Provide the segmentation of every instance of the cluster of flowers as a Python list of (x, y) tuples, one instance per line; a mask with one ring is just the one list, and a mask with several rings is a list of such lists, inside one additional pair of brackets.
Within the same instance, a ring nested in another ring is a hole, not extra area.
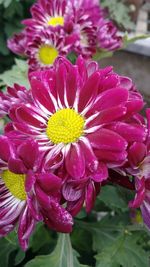
[[(111, 21), (107, 20), (105, 12), (99, 5), (98, 0), (40, 0), (31, 7), (31, 18), (23, 21), (26, 26), (22, 32), (16, 35), (8, 41), (8, 47), (14, 52), (27, 57), (29, 64), (29, 74), (30, 90), (16, 84), (12, 87), (8, 87), (6, 92), (0, 92), (0, 118), (8, 117), (9, 121), (5, 126), (3, 133), (0, 138), (0, 236), (5, 236), (17, 226), (19, 243), (25, 251), (28, 246), (29, 238), (35, 226), (39, 221), (43, 221), (50, 228), (60, 232), (72, 232), (73, 219), (81, 210), (83, 205), (88, 213), (93, 208), (96, 197), (100, 191), (101, 187), (110, 183), (118, 184), (135, 191), (135, 199), (128, 204), (132, 208), (141, 208), (142, 214), (145, 223), (150, 229), (150, 109), (146, 109), (146, 119), (140, 113), (144, 105), (143, 98), (136, 88), (131, 79), (116, 74), (111, 66), (100, 70), (96, 62), (88, 60), (98, 48), (112, 51), (121, 47), (122, 39), (118, 36), (116, 28)], [(71, 52), (80, 55), (74, 65), (64, 57)]]
[(101, 187), (110, 183), (119, 184), (136, 192), (135, 199), (128, 204), (133, 208), (141, 207), (144, 222), (150, 227), (150, 119), (150, 110), (146, 110), (147, 120), (140, 113), (144, 105), (143, 98), (129, 78), (117, 75), (110, 66), (101, 70), (95, 61), (86, 62), (80, 55), (75, 65), (71, 64), (68, 60), (62, 57), (58, 57), (55, 62), (53, 68), (33, 72), (29, 75), (31, 90), (15, 84), (13, 88), (8, 86), (7, 92), (0, 94), (0, 117), (8, 116), (10, 120), (6, 125), (3, 134), (0, 138), (0, 236), (5, 236), (18, 225), (18, 236), (21, 247), (26, 250), (29, 238), (37, 222), (42, 221), (52, 229), (62, 232), (72, 232), (73, 217), (80, 212), (83, 205), (88, 213), (93, 206)]
[(79, 54), (86, 58), (90, 58), (95, 53), (97, 48), (102, 50), (113, 51), (121, 47), (122, 45), (122, 39), (119, 35), (116, 27), (110, 19), (107, 19), (107, 12), (99, 6), (99, 0), (39, 0), (31, 7), (31, 18), (23, 21), (22, 23), (26, 26), (23, 31), (19, 34), (14, 35), (8, 42), (8, 48), (17, 54), (22, 55), (27, 57), (31, 71), (47, 68), (52, 66), (55, 60), (58, 55), (65, 56), (72, 52), (78, 55)]

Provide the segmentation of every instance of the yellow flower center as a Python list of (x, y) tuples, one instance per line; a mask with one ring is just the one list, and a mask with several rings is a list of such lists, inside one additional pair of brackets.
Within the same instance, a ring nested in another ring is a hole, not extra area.
[(48, 22), (48, 25), (55, 27), (59, 25), (62, 26), (64, 25), (64, 17), (60, 16), (56, 17), (51, 17)]
[(23, 174), (16, 174), (8, 170), (6, 170), (2, 172), (2, 175), (1, 175), (4, 182), (9, 191), (13, 194), (12, 195), (21, 200), (26, 200), (25, 185), (25, 175)]
[(58, 53), (57, 49), (51, 46), (47, 45), (44, 45), (40, 47), (39, 52), (38, 51), (40, 61), (45, 65), (51, 65), (53, 64), (55, 60), (58, 55)]
[(74, 110), (72, 109), (67, 108), (58, 111), (52, 115), (49, 119), (46, 132), (50, 140), (55, 144), (62, 143), (66, 144), (74, 142), (76, 142), (81, 135), (83, 134), (84, 124), (84, 118)]

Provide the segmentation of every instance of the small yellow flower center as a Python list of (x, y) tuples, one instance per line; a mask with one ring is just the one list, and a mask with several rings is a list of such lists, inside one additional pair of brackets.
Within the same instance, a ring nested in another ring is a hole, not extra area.
[(83, 134), (84, 126), (84, 118), (74, 110), (72, 109), (67, 108), (58, 111), (52, 115), (49, 119), (46, 132), (50, 140), (55, 144), (62, 143), (66, 144), (74, 142), (76, 142), (81, 135)]
[(60, 16), (56, 17), (51, 17), (48, 22), (48, 25), (51, 26), (55, 27), (59, 25), (62, 26), (64, 25), (64, 17)]
[(2, 175), (1, 175), (4, 182), (9, 191), (13, 194), (12, 195), (21, 200), (26, 200), (25, 185), (25, 175), (23, 174), (16, 174), (8, 170), (6, 170), (2, 172)]
[(38, 52), (39, 58), (40, 61), (45, 65), (52, 65), (57, 57), (58, 56), (58, 52), (57, 49), (51, 46), (47, 45), (44, 45), (40, 47)]

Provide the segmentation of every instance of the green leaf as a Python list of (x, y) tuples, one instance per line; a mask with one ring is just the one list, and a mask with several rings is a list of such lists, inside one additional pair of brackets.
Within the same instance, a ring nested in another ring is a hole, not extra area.
[(98, 49), (96, 53), (94, 54), (93, 59), (94, 60), (98, 61), (104, 58), (112, 57), (113, 56), (113, 52), (112, 51), (102, 50)]
[(87, 267), (87, 266), (80, 264), (77, 258), (78, 256), (77, 252), (73, 250), (71, 244), (69, 235), (65, 234), (60, 234), (58, 240), (55, 250), (49, 255), (43, 256), (38, 256), (36, 257), (25, 265), (25, 267), (49, 267), (47, 266), (56, 267)]
[(10, 241), (10, 242), (4, 238), (0, 239), (0, 262), (1, 266), (6, 267), (8, 267), (9, 259), (11, 253), (15, 250), (16, 250), (17, 246), (16, 248), (16, 244)]
[(15, 265), (18, 265), (19, 264), (24, 260), (25, 256), (25, 252), (20, 249), (19, 249), (15, 257)]
[(119, 236), (115, 242), (113, 244), (102, 250), (102, 252), (97, 255), (96, 256), (96, 267), (121, 267), (119, 266), (126, 267), (141, 267), (141, 266), (145, 267), (149, 267), (149, 264), (148, 253), (143, 250), (140, 246), (136, 244), (136, 238), (134, 241), (134, 236), (132, 235), (128, 235), (124, 233), (123, 235)]
[(98, 201), (102, 201), (107, 207), (113, 210), (117, 210), (126, 211), (128, 210), (128, 207), (126, 201), (123, 199), (119, 190), (119, 187), (115, 187), (111, 185), (106, 185), (108, 186), (103, 187), (99, 196), (98, 197)]
[(28, 75), (28, 66), (25, 60), (16, 60), (16, 65), (13, 66), (11, 70), (5, 71), (4, 73), (0, 74), (0, 79), (3, 83), (3, 85), (12, 86), (16, 83), (20, 85), (25, 86), (27, 88), (29, 88)]
[(102, 248), (106, 247), (111, 244), (112, 244), (119, 234), (119, 233), (124, 231), (124, 226), (117, 224), (116, 225), (116, 220), (112, 217), (108, 215), (106, 216), (98, 222), (94, 223), (81, 222), (78, 222), (80, 228), (82, 228), (88, 232), (92, 233), (93, 239), (93, 250), (96, 251), (101, 251)]
[(38, 225), (37, 223), (36, 229), (35, 231), (31, 237), (30, 243), (30, 247), (31, 247), (33, 252), (36, 252), (45, 245), (47, 245), (51, 243), (52, 242), (53, 244), (53, 241), (49, 233), (50, 231), (46, 229), (43, 223), (39, 223)]
[(9, 54), (9, 50), (7, 49), (5, 39), (3, 34), (0, 34), (0, 53), (2, 53), (2, 55), (8, 55)]
[(130, 13), (131, 11), (129, 7), (129, 4), (128, 6), (123, 3), (125, 1), (117, 0), (101, 0), (101, 3), (104, 8), (108, 8), (109, 12), (109, 17), (110, 17), (120, 26), (126, 29), (134, 30), (133, 29), (135, 28), (135, 24), (131, 21)]

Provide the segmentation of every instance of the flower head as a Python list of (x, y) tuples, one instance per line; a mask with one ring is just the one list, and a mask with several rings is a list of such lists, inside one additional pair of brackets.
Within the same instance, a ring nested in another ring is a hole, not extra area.
[[(113, 51), (121, 47), (122, 42), (122, 38), (118, 36), (117, 29), (111, 21), (105, 18), (106, 15), (104, 9), (102, 9), (97, 0), (92, 1), (86, 0), (76, 1), (78, 0), (39, 0), (31, 7), (31, 18), (23, 21), (25, 27), (22, 33), (16, 35), (9, 40), (8, 41), (8, 47), (14, 52), (18, 54), (22, 54), (28, 57), (31, 70), (35, 70), (36, 63), (42, 55), (42, 65), (43, 63), (43, 52), (44, 54), (44, 65), (52, 65), (56, 56), (61, 55), (66, 55), (71, 51), (78, 55), (82, 55), (86, 58), (90, 58), (95, 53), (97, 48)], [(37, 46), (37, 45), (45, 45), (41, 51), (40, 56), (35, 55)], [(48, 48), (48, 46), (50, 41), (50, 45), (54, 45), (55, 50)], [(60, 47), (55, 47), (56, 43)], [(44, 67), (40, 65), (39, 67)]]
[(38, 0), (37, 3), (36, 3), (32, 6), (31, 11), (32, 18), (24, 20), (23, 22), (27, 27), (31, 28), (37, 32), (37, 31), (41, 30), (50, 26), (54, 28), (58, 26), (64, 26), (68, 31), (71, 23), (72, 9), (72, 1), (62, 0)]
[(117, 28), (112, 21), (107, 20), (103, 19), (100, 19), (98, 25), (97, 40), (98, 44), (97, 45), (99, 49), (104, 49), (109, 51), (113, 51), (118, 49), (121, 48), (122, 44), (122, 39), (121, 35), (118, 34), (118, 30)]
[[(132, 141), (136, 135), (131, 127), (134, 115), (143, 108), (143, 100), (140, 95), (129, 89), (131, 86), (129, 80), (119, 76), (113, 72), (111, 67), (104, 69), (98, 69), (96, 62), (90, 62), (87, 66), (83, 58), (78, 58), (76, 65), (72, 65), (70, 62), (63, 58), (59, 58), (56, 62), (53, 69), (45, 71), (31, 73), (30, 77), (31, 89), (33, 99), (33, 103), (18, 105), (13, 108), (10, 113), (14, 129), (18, 131), (18, 135), (25, 138), (30, 136), (38, 142), (40, 150), (45, 152), (45, 158), (44, 169), (47, 171), (53, 171), (59, 176), (63, 173), (62, 179), (74, 185), (72, 180), (81, 180), (85, 181), (84, 186), (90, 188), (91, 196), (95, 190), (95, 183), (100, 183), (108, 177), (107, 168), (118, 167), (123, 165), (127, 159), (127, 151), (128, 142)], [(139, 130), (142, 141), (146, 136), (145, 128), (142, 125)], [(82, 203), (86, 192), (84, 189), (81, 195)], [(13, 139), (15, 135), (15, 130), (9, 133)]]
[(44, 221), (52, 228), (58, 231), (67, 232), (71, 231), (72, 225), (72, 218), (68, 212), (59, 204), (60, 200), (60, 195), (61, 179), (54, 175), (46, 173), (42, 171), (42, 161), (43, 155), (39, 152), (37, 143), (30, 139), (22, 142), (22, 140), (18, 140), (14, 142), (10, 141), (8, 137), (4, 136), (0, 136), (0, 143), (1, 148), (0, 155), (0, 219), (1, 217), (0, 226), (0, 236), (4, 236), (14, 229), (18, 223), (18, 236), (21, 247), (25, 250), (28, 246), (28, 241), (31, 234), (34, 229), (35, 225), (38, 221)]
[(31, 36), (29, 39), (29, 37), (26, 30), (24, 29), (23, 31), (17, 34), (16, 34), (7, 41), (7, 45), (8, 47), (13, 53), (18, 54), (24, 56), (26, 55), (25, 51), (27, 46), (31, 39)]
[(7, 91), (6, 93), (0, 92), (0, 117), (1, 117), (5, 116), (9, 114), (9, 110), (15, 105), (20, 103), (31, 103), (32, 101), (31, 92), (24, 87), (22, 86), (17, 85), (19, 84), (14, 84), (14, 87), (7, 87)]
[(34, 71), (37, 70), (48, 68), (53, 66), (55, 60), (58, 56), (59, 55), (66, 55), (71, 50), (71, 46), (72, 44), (70, 43), (71, 37), (66, 39), (63, 29), (58, 29), (56, 30), (52, 28), (49, 28), (41, 31), (40, 34), (34, 37), (30, 45), (27, 46), (26, 53), (29, 58), (29, 62), (30, 70)]

